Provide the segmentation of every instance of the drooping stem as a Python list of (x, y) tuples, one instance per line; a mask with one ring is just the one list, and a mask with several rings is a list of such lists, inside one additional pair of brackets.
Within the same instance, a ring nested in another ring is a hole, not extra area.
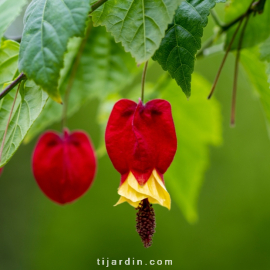
[(249, 17), (249, 15), (248, 15), (245, 20), (245, 22), (242, 30), (240, 36), (237, 51), (235, 62), (235, 68), (234, 77), (233, 88), (232, 99), (231, 118), (231, 126), (233, 127), (235, 124), (236, 103), (237, 86), (238, 78), (239, 64), (241, 52), (242, 45), (244, 37), (244, 34), (248, 23)]
[(62, 129), (64, 129), (67, 123), (67, 115), (69, 99), (71, 91), (75, 78), (77, 71), (81, 58), (82, 54), (86, 44), (92, 28), (92, 22), (90, 22), (87, 28), (85, 37), (84, 38), (81, 43), (71, 71), (70, 77), (69, 79), (65, 93), (64, 100), (62, 116)]
[[(253, 1), (248, 8), (247, 11), (236, 18), (232, 21), (226, 24), (223, 24), (219, 19), (216, 13), (212, 9), (211, 13), (216, 24), (220, 29), (219, 28), (218, 34), (219, 36), (225, 32), (226, 32), (235, 25), (245, 18), (253, 13), (254, 15), (257, 13), (261, 14), (263, 13), (266, 0), (259, 0), (255, 2), (255, 0), (253, 0)], [(208, 49), (214, 42), (217, 35), (216, 32), (210, 39), (206, 41), (206, 42), (202, 47), (200, 51), (198, 52), (197, 57), (202, 57), (204, 54), (204, 50)]]
[(144, 98), (145, 84), (146, 77), (148, 65), (148, 61), (146, 61), (145, 64), (142, 76), (141, 91), (141, 101), (144, 102)]
[(237, 27), (230, 42), (223, 58), (217, 74), (215, 79), (210, 93), (208, 97), (209, 100), (212, 96), (214, 92), (218, 81), (222, 70), (226, 61), (227, 58), (230, 50), (237, 34), (242, 24), (243, 18), (242, 18)]
[(255, 0), (253, 0), (249, 6), (247, 10), (244, 14), (242, 14), (231, 22), (227, 24), (222, 26), (223, 33), (229, 29), (237, 23), (245, 18), (250, 17), (248, 16), (252, 13), (256, 14), (254, 13), (258, 12), (259, 14), (263, 13), (264, 8), (266, 0), (259, 0), (255, 2)]
[(222, 29), (224, 33), (226, 31), (236, 24), (241, 21), (248, 15), (252, 13), (253, 11), (252, 9), (248, 9), (248, 11), (238, 17), (231, 22), (225, 25), (223, 25)]
[(23, 73), (21, 73), (15, 80), (0, 93), (0, 100), (5, 97), (5, 95), (9, 93), (12, 89), (22, 81), (27, 79), (25, 74)]
[(14, 98), (12, 106), (10, 112), (9, 116), (5, 130), (3, 138), (1, 145), (0, 152), (0, 164), (1, 162), (2, 157), (5, 141), (6, 137), (8, 130), (8, 129), (11, 119), (15, 105), (18, 94), (20, 87), (21, 83), (20, 81)]
[(90, 16), (92, 12), (93, 12), (106, 2), (109, 0), (99, 0), (99, 1), (92, 5), (91, 10), (89, 14)]

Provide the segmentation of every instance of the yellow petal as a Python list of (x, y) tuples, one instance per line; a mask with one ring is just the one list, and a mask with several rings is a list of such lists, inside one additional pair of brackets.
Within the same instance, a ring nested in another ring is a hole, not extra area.
[(129, 199), (130, 200), (134, 202), (140, 201), (146, 198), (145, 197), (143, 194), (141, 194), (135, 190), (134, 190), (130, 184), (130, 182), (129, 178), (134, 178), (136, 182), (136, 180), (132, 173), (131, 175), (129, 175), (125, 182), (122, 184), (118, 190), (118, 194)]
[(127, 179), (125, 181), (118, 189), (118, 195), (122, 195), (116, 205), (120, 204), (124, 202), (127, 202), (134, 207), (138, 207), (140, 201), (147, 198), (151, 204), (159, 204), (170, 209), (171, 203), (170, 196), (165, 187), (158, 173), (154, 169), (148, 181), (142, 186), (139, 184), (133, 174), (130, 172)]
[(128, 202), (129, 204), (135, 208), (137, 208), (139, 205), (140, 201), (134, 202), (133, 202), (130, 200), (122, 196), (121, 196), (118, 201), (114, 206), (116, 206), (124, 202)]

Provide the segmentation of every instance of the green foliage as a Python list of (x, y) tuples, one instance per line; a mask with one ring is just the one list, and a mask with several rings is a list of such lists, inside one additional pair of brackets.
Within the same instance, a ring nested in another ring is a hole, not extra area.
[(18, 16), (20, 12), (22, 7), (26, 4), (27, 1), (25, 0), (0, 0), (0, 9), (1, 13), (0, 28), (0, 46), (1, 44), (1, 40), (5, 32), (14, 19)]
[[(44, 106), (47, 99), (47, 94), (41, 91), (40, 87), (36, 86), (31, 80), (26, 82), (22, 82), (19, 91), (14, 108), (10, 123), (8, 127), (7, 134), (3, 150), (0, 166), (1, 167), (6, 164), (16, 151), (33, 123), (40, 113)], [(10, 41), (4, 41), (0, 50), (0, 87), (6, 86), (16, 75), (17, 65), (19, 50), (19, 46), (17, 43)], [(0, 102), (0, 132), (1, 144), (2, 142), (14, 99), (17, 89), (15, 88), (6, 95)]]
[[(130, 55), (126, 53), (120, 44), (116, 44), (110, 34), (106, 32), (105, 27), (96, 27), (91, 30), (83, 51), (77, 70), (69, 99), (68, 114), (70, 116), (80, 109), (83, 104), (91, 98), (105, 99), (108, 94), (119, 91), (131, 82), (140, 70), (136, 65), (134, 61)], [(49, 100), (40, 116), (31, 129), (26, 138), (26, 142), (30, 141), (35, 136), (48, 126), (55, 122), (60, 120), (62, 115), (62, 106), (50, 100)], [(70, 46), (69, 53), (66, 58), (65, 62), (65, 66), (71, 69), (74, 65), (69, 64), (75, 61), (74, 56), (78, 55), (78, 44), (74, 44), (79, 41), (74, 40)], [(61, 92), (64, 93), (66, 89), (72, 71), (70, 69), (63, 81), (61, 88)], [(79, 40), (81, 44), (83, 40)]]
[(68, 40), (74, 36), (83, 36), (90, 7), (90, 0), (82, 0), (78, 1), (72, 0), (33, 0), (27, 9), (24, 20), (25, 26), (21, 44), (19, 62), (19, 71), (25, 73), (29, 79), (33, 79), (37, 85), (39, 85), (56, 101), (61, 103), (61, 98), (58, 91), (58, 84), (60, 71), (63, 66), (63, 60), (64, 54), (67, 48)]
[(221, 125), (221, 112), (218, 102), (214, 99), (210, 102), (205, 98), (209, 92), (210, 84), (202, 77), (197, 74), (193, 74), (192, 88), (195, 90), (191, 100), (187, 101), (184, 97), (178, 90), (175, 82), (172, 80), (162, 92), (162, 97), (170, 102), (172, 106), (173, 115), (178, 141), (178, 147), (175, 159), (165, 175), (165, 183), (174, 200), (183, 212), (189, 222), (195, 222), (197, 219), (197, 202), (199, 191), (201, 187), (204, 175), (209, 163), (209, 145), (220, 145), (222, 136)]
[(4, 84), (10, 81), (15, 77), (17, 70), (18, 52), (19, 48), (19, 44), (15, 42), (9, 41), (4, 41), (1, 46), (0, 49), (0, 89), (2, 90), (4, 86)]
[(188, 98), (191, 93), (191, 75), (194, 70), (195, 56), (197, 52), (201, 47), (201, 39), (203, 35), (203, 29), (207, 24), (208, 20), (207, 18), (211, 10), (215, 5), (217, 3), (225, 1), (220, 0), (204, 0), (203, 2), (198, 0), (189, 0), (182, 3), (177, 10), (172, 24), (168, 28), (159, 48), (152, 59), (157, 60), (164, 70), (169, 72), (172, 77), (182, 89)]
[[(242, 48), (247, 48), (252, 47), (262, 42), (267, 39), (270, 35), (270, 2), (266, 1), (263, 14), (256, 14), (256, 16), (251, 15), (249, 18), (248, 24), (246, 28), (245, 33), (242, 44)], [(239, 1), (237, 0), (233, 0), (226, 6), (225, 21), (228, 23), (232, 22), (235, 19), (247, 11), (252, 1), (250, 0), (243, 0)], [(227, 32), (225, 47), (227, 48), (229, 44), (236, 29), (237, 25), (233, 26)], [(244, 23), (243, 23), (232, 45), (231, 50), (237, 49), (242, 28)]]
[[(139, 88), (133, 91), (125, 89), (134, 79), (140, 70), (131, 56), (140, 64), (153, 57), (176, 81), (163, 81), (156, 87), (151, 85), (151, 91), (146, 84), (146, 99), (156, 98), (161, 92), (161, 97), (171, 101), (178, 138), (178, 151), (174, 161), (165, 178), (173, 197), (189, 222), (194, 222), (197, 218), (196, 204), (204, 173), (209, 161), (208, 145), (219, 145), (221, 141), (221, 118), (219, 106), (215, 99), (210, 102), (205, 99), (211, 86), (200, 76), (195, 73), (191, 84), (191, 76), (194, 70), (196, 54), (200, 48), (204, 29), (207, 25), (210, 11), (216, 4), (226, 0), (144, 0), (110, 0), (91, 14), (95, 27), (91, 26), (85, 31), (88, 15), (95, 0), (33, 0), (26, 11), (25, 18), (25, 26), (19, 55), (19, 44), (9, 41), (3, 43), (0, 52), (0, 88), (6, 85), (18, 75), (17, 61), (19, 57), (19, 71), (24, 72), (31, 81), (22, 82), (9, 127), (0, 166), (4, 165), (12, 156), (24, 138), (28, 142), (50, 125), (61, 119), (63, 107), (50, 99), (45, 106), (47, 95), (41, 89), (45, 90), (54, 100), (60, 103), (67, 89), (71, 88), (68, 110), (68, 116), (74, 115), (90, 98), (100, 101), (100, 108), (98, 114), (98, 122), (103, 134), (109, 114), (114, 103), (123, 96), (137, 99)], [(270, 97), (264, 63), (259, 61), (258, 52), (254, 50), (244, 51), (241, 61), (259, 95), (268, 120), (270, 122)], [(251, 16), (243, 43), (243, 47), (251, 47), (267, 39), (270, 34), (270, 2), (267, 0), (263, 15)], [(0, 103), (0, 139), (3, 135), (16, 91), (15, 87)], [(14, 18), (24, 1), (16, 5), (11, 1), (0, 0), (5, 16), (0, 23), (0, 35)], [(226, 11), (226, 22), (230, 22), (244, 13), (249, 7), (251, 0), (236, 1), (232, 0)], [(261, 48), (261, 59), (270, 61), (270, 40), (267, 40)], [(191, 88), (196, 90), (192, 99), (188, 102), (178, 89), (177, 83), (188, 98), (191, 93)], [(226, 47), (237, 25), (227, 31)], [(97, 154), (105, 154), (104, 139)], [(233, 50), (239, 42), (239, 34), (233, 46)], [(270, 66), (267, 71), (270, 80)]]
[[(269, 133), (270, 135), (270, 92), (269, 85), (267, 82), (267, 76), (265, 72), (266, 68), (266, 64), (265, 63), (260, 61), (259, 58), (259, 52), (258, 48), (253, 48), (255, 49), (244, 50), (241, 55), (241, 62), (247, 74), (248, 79), (251, 83), (256, 91), (256, 92), (259, 97), (266, 116), (267, 121), (267, 125)], [(269, 74), (270, 76), (269, 68), (268, 70)], [(269, 84), (270, 82), (270, 77), (269, 79)]]
[(111, 32), (117, 42), (121, 42), (128, 53), (129, 51), (136, 60), (139, 65), (140, 64), (150, 59), (158, 48), (162, 38), (163, 38), (168, 25), (172, 20), (177, 7), (181, 1), (179, 0), (147, 0), (143, 1), (139, 0), (110, 0), (93, 13), (93, 20), (96, 26), (99, 25), (105, 25), (108, 31)]

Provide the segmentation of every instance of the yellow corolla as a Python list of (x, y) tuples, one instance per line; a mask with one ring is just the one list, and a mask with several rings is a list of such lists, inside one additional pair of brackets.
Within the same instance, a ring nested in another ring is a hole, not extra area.
[(170, 211), (171, 203), (171, 199), (169, 193), (168, 193), (162, 180), (156, 170), (153, 170), (152, 174), (148, 180), (145, 184), (141, 186), (136, 179), (131, 171), (124, 183), (120, 186), (117, 193), (121, 196), (119, 200), (115, 205), (120, 204), (124, 202), (128, 202), (133, 207), (137, 208), (142, 200), (148, 199), (151, 204), (159, 204), (169, 209)]

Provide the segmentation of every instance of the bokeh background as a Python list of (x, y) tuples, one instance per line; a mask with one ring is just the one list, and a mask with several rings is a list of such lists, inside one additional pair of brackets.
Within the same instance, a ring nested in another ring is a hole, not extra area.
[[(157, 223), (153, 246), (145, 250), (135, 229), (135, 210), (127, 204), (116, 207), (112, 206), (118, 199), (117, 189), (120, 177), (111, 164), (107, 155), (99, 159), (97, 176), (93, 186), (83, 197), (73, 204), (61, 207), (48, 200), (41, 192), (36, 184), (31, 171), (31, 156), (36, 140), (27, 145), (22, 145), (12, 159), (6, 166), (0, 180), (0, 270), (7, 270), (75, 270), (98, 269), (105, 266), (97, 266), (97, 259), (124, 260), (128, 258), (144, 261), (142, 266), (109, 266), (118, 269), (146, 269), (150, 268), (196, 270), (229, 270), (266, 270), (270, 268), (270, 141), (267, 133), (264, 116), (259, 102), (252, 89), (243, 70), (240, 74), (237, 102), (237, 126), (232, 129), (229, 125), (234, 58), (232, 54), (225, 67), (215, 95), (222, 105), (223, 123), (223, 146), (210, 149), (211, 162), (202, 186), (198, 203), (199, 221), (192, 226), (185, 220), (177, 205), (173, 201), (171, 212), (159, 206), (155, 207)], [(92, 100), (86, 104), (69, 121), (70, 129), (85, 129), (91, 136), (94, 144), (97, 148), (102, 135), (96, 120), (98, 100)], [(206, 77), (211, 82), (215, 77), (222, 55), (218, 54), (196, 62), (196, 71)], [(160, 66), (153, 64), (147, 76), (149, 81), (156, 82), (162, 73)], [(8, 31), (9, 36), (19, 36), (22, 29), (22, 16), (20, 16)], [(173, 266), (149, 266), (149, 260), (172, 260)], [(204, 41), (211, 35), (213, 28), (211, 17), (205, 32)], [(60, 130), (60, 124), (56, 124), (49, 129)], [(140, 80), (139, 76), (134, 85)], [(201, 89), (192, 89), (193, 92)]]

